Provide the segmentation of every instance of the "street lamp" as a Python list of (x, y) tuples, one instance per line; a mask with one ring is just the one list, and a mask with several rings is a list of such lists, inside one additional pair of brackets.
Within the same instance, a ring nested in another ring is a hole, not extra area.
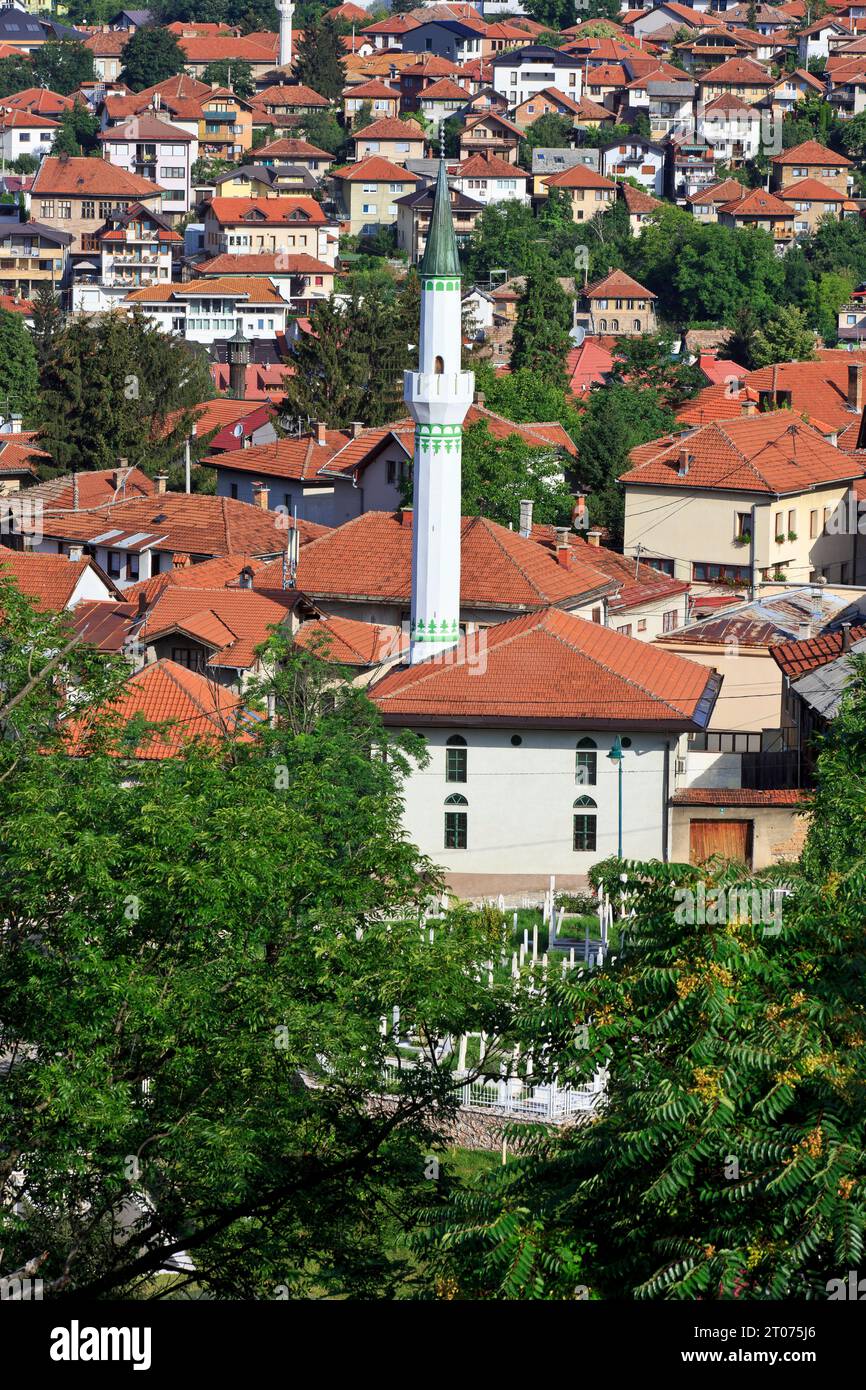
[(620, 736), (616, 735), (610, 751), (607, 756), (609, 760), (617, 764), (618, 777), (618, 857), (621, 861), (623, 855), (622, 827), (623, 823), (623, 783), (622, 778), (624, 753)]

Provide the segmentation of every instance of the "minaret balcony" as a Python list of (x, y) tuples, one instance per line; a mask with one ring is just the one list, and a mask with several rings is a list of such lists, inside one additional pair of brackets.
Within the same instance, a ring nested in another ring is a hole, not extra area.
[(461, 423), (474, 399), (474, 374), (470, 372), (448, 373), (425, 373), (406, 371), (404, 375), (404, 400), (413, 418), (420, 423)]

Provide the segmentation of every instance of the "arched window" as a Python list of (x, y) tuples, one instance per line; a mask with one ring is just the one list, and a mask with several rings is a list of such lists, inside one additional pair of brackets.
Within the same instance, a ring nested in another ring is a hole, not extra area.
[(641, 332), (641, 323), (640, 319), (633, 319), (633, 331), (637, 332)]
[(435, 359), (434, 370), (434, 374), (444, 374), (444, 361), (442, 356), (437, 355)]
[(597, 782), (597, 746), (591, 738), (583, 738), (577, 744), (575, 767), (575, 780), (578, 785), (595, 786)]
[(456, 793), (446, 797), (445, 806), (444, 848), (449, 849), (467, 849), (468, 801), (463, 795)]
[(573, 847), (575, 851), (584, 852), (595, 852), (597, 843), (596, 816), (597, 807), (594, 800), (587, 796), (581, 796), (574, 801), (573, 831)]
[(610, 325), (610, 331), (613, 333), (619, 331), (619, 324), (618, 319), (612, 319)]
[(607, 319), (599, 319), (599, 332), (607, 332)]
[(467, 779), (467, 748), (466, 741), (463, 737), (455, 735), (448, 738), (446, 745), (446, 782), (466, 783)]

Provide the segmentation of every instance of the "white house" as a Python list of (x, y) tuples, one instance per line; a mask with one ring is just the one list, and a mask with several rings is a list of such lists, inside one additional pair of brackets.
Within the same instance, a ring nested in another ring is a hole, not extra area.
[(188, 341), (208, 345), (231, 338), (239, 328), (246, 339), (271, 339), (285, 333), (288, 305), (268, 278), (253, 280), (241, 277), (222, 277), (215, 279), (202, 279), (185, 283), (156, 284), (128, 293), (122, 302), (124, 308), (138, 307), (162, 332), (179, 334)]
[(458, 190), (485, 205), (515, 200), (528, 205), (529, 199), (527, 186), (531, 176), (527, 172), (495, 155), (475, 154), (460, 164), (450, 181)]
[(158, 182), (162, 191), (162, 212), (179, 216), (187, 214), (192, 209), (192, 191), (191, 170), (198, 156), (198, 140), (181, 127), (170, 123), (153, 112), (145, 112), (102, 131), (99, 137), (105, 158), (120, 169)]
[(608, 178), (615, 179), (630, 176), (634, 178), (651, 194), (660, 197), (664, 194), (665, 146), (636, 135), (630, 135), (625, 140), (602, 145), (600, 153), (600, 173)]
[(130, 291), (148, 286), (165, 285), (172, 281), (176, 255), (183, 249), (183, 236), (169, 226), (165, 218), (139, 203), (113, 212), (94, 236), (98, 249), (95, 262), (90, 258), (74, 267), (71, 295), (71, 306), (74, 313), (106, 312), (117, 307)]
[(50, 151), (59, 122), (47, 117), (24, 110), (3, 110), (0, 102), (0, 155), (6, 164), (24, 155), (40, 158)]
[(530, 44), (523, 48), (498, 54), (492, 61), (494, 91), (506, 97), (511, 109), (536, 96), (545, 88), (552, 87), (578, 100), (582, 94), (584, 63), (581, 57), (542, 45)]

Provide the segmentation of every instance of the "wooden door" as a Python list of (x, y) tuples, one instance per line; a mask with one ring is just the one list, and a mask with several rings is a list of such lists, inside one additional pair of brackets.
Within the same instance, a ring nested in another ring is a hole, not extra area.
[(752, 854), (752, 822), (745, 820), (730, 820), (726, 818), (717, 820), (690, 820), (690, 863), (700, 864), (714, 855), (750, 865)]

